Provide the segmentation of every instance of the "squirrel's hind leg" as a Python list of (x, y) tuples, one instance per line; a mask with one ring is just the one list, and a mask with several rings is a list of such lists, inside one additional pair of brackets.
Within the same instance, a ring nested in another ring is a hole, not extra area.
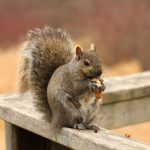
[(89, 109), (89, 114), (87, 116), (86, 121), (84, 125), (86, 129), (91, 130), (95, 131), (93, 132), (98, 132), (100, 129), (98, 125), (92, 122), (95, 120), (95, 119), (97, 112), (99, 104), (97, 100), (95, 99), (91, 105), (91, 107)]
[[(55, 99), (51, 100), (49, 96), (48, 99), (49, 97), (49, 105), (51, 106), (52, 114), (52, 120), (51, 122), (52, 126), (60, 128), (63, 127), (69, 127), (73, 128), (74, 124), (78, 121), (76, 121), (79, 117), (79, 113), (78, 108), (80, 108), (80, 103), (79, 103), (77, 98), (75, 97), (73, 97), (69, 94), (63, 91), (59, 91), (55, 97)], [(49, 95), (51, 95), (50, 93)], [(58, 109), (55, 109), (56, 108)]]

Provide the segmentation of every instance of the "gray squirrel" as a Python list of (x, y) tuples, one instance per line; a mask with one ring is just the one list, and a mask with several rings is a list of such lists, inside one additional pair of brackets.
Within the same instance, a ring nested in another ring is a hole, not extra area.
[(92, 124), (99, 106), (99, 101), (95, 99), (92, 89), (99, 88), (102, 92), (105, 88), (103, 82), (101, 87), (97, 87), (95, 82), (90, 79), (95, 78), (100, 78), (102, 71), (102, 64), (101, 60), (97, 54), (93, 44), (90, 49), (83, 51), (79, 46), (75, 47), (73, 42), (69, 34), (65, 31), (61, 29), (54, 29), (47, 26), (42, 29), (36, 29), (29, 31), (27, 35), (27, 39), (23, 50), (21, 51), (22, 55), (22, 63), (20, 68), (19, 79), (18, 91), (20, 94), (24, 94), (30, 91), (33, 95), (37, 109), (45, 113), (45, 119), (49, 120), (54, 128), (60, 129), (63, 127), (69, 127), (82, 130), (88, 129), (96, 132), (100, 129), (96, 124)]

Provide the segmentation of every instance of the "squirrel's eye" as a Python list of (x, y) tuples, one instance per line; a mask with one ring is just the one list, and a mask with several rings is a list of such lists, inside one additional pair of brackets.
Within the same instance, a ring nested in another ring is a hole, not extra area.
[(87, 60), (85, 60), (84, 63), (85, 66), (90, 66), (90, 62)]

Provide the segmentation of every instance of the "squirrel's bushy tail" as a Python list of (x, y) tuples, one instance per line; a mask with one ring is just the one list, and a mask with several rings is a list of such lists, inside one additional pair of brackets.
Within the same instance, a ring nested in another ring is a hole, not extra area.
[(46, 111), (50, 109), (48, 104), (47, 97), (47, 89), (48, 83), (54, 71), (60, 66), (70, 61), (73, 56), (74, 53), (73, 48), (74, 50), (73, 43), (69, 34), (68, 34), (64, 31), (60, 29), (53, 29), (49, 27), (45, 27), (42, 29), (37, 29), (29, 31), (27, 35), (27, 40), (25, 44), (25, 46), (21, 53), (22, 57), (23, 57), (23, 61), (20, 68), (20, 75), (18, 91), (22, 94), (27, 92), (30, 91), (32, 92), (35, 100), (39, 109), (43, 111)]

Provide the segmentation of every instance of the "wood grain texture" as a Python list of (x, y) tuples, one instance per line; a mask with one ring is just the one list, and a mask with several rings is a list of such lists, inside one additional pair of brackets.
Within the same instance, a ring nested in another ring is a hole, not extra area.
[(122, 77), (115, 77), (106, 79), (104, 83), (106, 84), (106, 90), (103, 98), (104, 104), (109, 103), (114, 103), (119, 101), (119, 102), (127, 100), (133, 100), (137, 98), (146, 97), (150, 97), (150, 71), (148, 72), (139, 73)]
[(142, 98), (133, 99), (129, 100), (120, 102), (113, 103), (109, 103), (101, 106), (101, 107), (97, 116), (96, 121), (101, 127), (106, 127), (104, 128), (111, 129), (116, 128), (128, 125), (144, 122), (150, 120), (150, 97), (144, 97)]
[(126, 138), (122, 136), (116, 134), (108, 130), (101, 128), (100, 132), (99, 133), (95, 133), (91, 131), (82, 131), (66, 128), (64, 128), (60, 131), (57, 130), (52, 128), (49, 123), (44, 121), (42, 118), (43, 114), (37, 111), (35, 107), (32, 99), (28, 96), (22, 97), (18, 97), (16, 94), (12, 96), (5, 97), (1, 96), (0, 99), (0, 117), (8, 122), (32, 132), (44, 137), (50, 140), (68, 147), (73, 149), (84, 150), (84, 149), (89, 150), (99, 150), (101, 149), (106, 150), (110, 150), (114, 149), (119, 150), (148, 150), (150, 149), (150, 145), (139, 142), (135, 140)]

